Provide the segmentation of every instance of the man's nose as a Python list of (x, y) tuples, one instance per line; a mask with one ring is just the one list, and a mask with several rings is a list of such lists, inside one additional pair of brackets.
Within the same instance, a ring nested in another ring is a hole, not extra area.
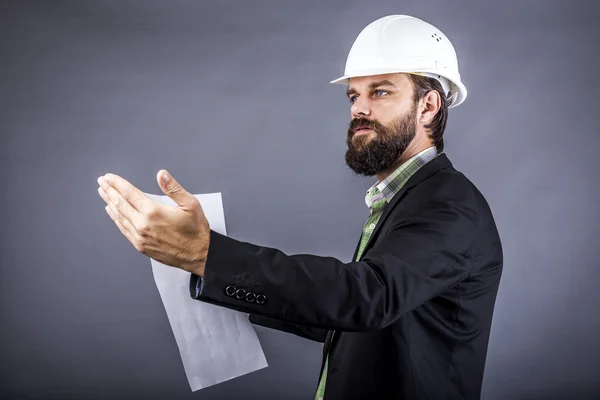
[(354, 103), (352, 104), (351, 109), (351, 113), (354, 118), (369, 116), (371, 113), (371, 103), (369, 98), (365, 96), (358, 96)]

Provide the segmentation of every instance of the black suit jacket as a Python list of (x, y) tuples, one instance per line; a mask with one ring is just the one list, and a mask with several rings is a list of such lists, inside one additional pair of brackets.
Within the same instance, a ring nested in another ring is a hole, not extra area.
[[(454, 168), (446, 155), (442, 153), (417, 171), (386, 207), (359, 262), (345, 263), (334, 258), (309, 255), (287, 255), (276, 249), (246, 243), (212, 232), (205, 272), (200, 293), (196, 295), (197, 276), (193, 275), (190, 284), (191, 296), (200, 300), (251, 314), (253, 322), (324, 342), (324, 357), (329, 351), (328, 374), (324, 399), (479, 399), (480, 395), (493, 312), (503, 264), (502, 247), (493, 217), (485, 198), (468, 179)], [(337, 331), (332, 341), (331, 330)]]

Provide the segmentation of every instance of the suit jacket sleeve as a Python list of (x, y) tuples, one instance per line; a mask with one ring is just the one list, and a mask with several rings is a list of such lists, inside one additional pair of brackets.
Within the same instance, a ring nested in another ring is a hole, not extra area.
[(324, 343), (329, 330), (321, 328), (313, 327), (307, 325), (303, 325), (288, 323), (257, 315), (250, 315), (249, 319), (251, 323), (289, 333), (308, 339), (319, 342)]
[[(270, 318), (264, 317), (257, 315), (249, 315), (249, 320), (251, 323), (293, 334), (308, 339), (324, 343), (329, 330), (303, 325), (299, 325), (287, 323)], [(190, 292), (195, 299), (202, 287), (202, 278), (196, 275), (192, 275), (192, 279), (190, 281)]]
[[(391, 213), (386, 225), (388, 229), (365, 254), (360, 262), (345, 263), (334, 258), (311, 255), (287, 255), (277, 249), (242, 242), (212, 231), (201, 291), (190, 294), (196, 299), (232, 309), (288, 323), (348, 331), (377, 330), (389, 325), (404, 314), (423, 304), (443, 291), (456, 285), (466, 278), (471, 268), (469, 249), (476, 231), (478, 220), (475, 202), (465, 200), (465, 191), (450, 188), (436, 191), (437, 196), (422, 197), (400, 212)], [(198, 278), (193, 275), (191, 283)]]

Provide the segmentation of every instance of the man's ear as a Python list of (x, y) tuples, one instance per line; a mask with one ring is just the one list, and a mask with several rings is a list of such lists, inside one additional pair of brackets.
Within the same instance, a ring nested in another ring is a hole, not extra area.
[(424, 125), (430, 124), (441, 107), (441, 99), (439, 93), (435, 90), (431, 90), (420, 100), (420, 112), (418, 117), (419, 121)]

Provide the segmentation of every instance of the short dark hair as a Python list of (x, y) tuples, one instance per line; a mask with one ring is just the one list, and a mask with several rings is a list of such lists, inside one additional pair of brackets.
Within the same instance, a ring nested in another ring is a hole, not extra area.
[(443, 136), (448, 116), (448, 107), (447, 94), (444, 94), (443, 88), (438, 80), (428, 77), (409, 73), (408, 76), (414, 86), (413, 99), (414, 103), (416, 104), (428, 93), (433, 89), (439, 93), (441, 100), (441, 104), (440, 108), (434, 117), (432, 122), (424, 127), (430, 130), (430, 136), (438, 152), (442, 152), (444, 148)]

